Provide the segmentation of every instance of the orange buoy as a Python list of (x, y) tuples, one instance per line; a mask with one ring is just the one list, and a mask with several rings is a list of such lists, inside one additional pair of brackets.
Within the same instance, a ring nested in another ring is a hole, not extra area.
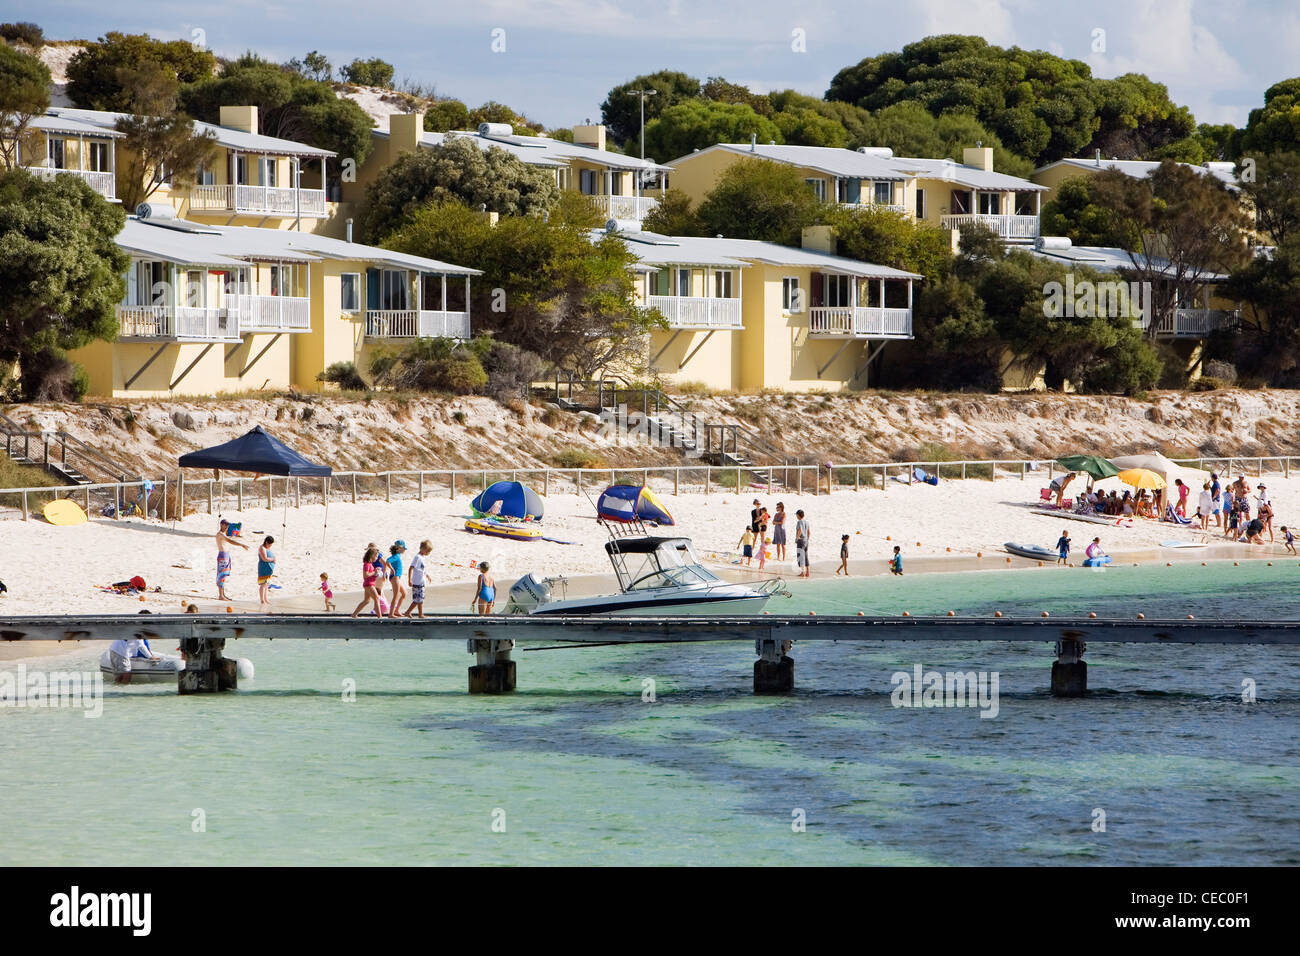
[(887, 541), (892, 540), (892, 537), (888, 535), (887, 534), (886, 539)]
[(1268, 561), (1267, 566), (1273, 566), (1273, 563)]
[(947, 616), (951, 617), (955, 617), (955, 612), (951, 610), (947, 611)]
[(1006, 560), (1006, 563), (1011, 563), (1011, 557), (1007, 557), (1005, 560)]
[(1045, 618), (1049, 617), (1049, 612), (1045, 611), (1044, 611), (1042, 612), (1041, 613), (1041, 618)]
[(1136, 616), (1138, 620), (1142, 620), (1146, 618), (1144, 614), (1139, 612)]
[(856, 616), (861, 616), (859, 617), (865, 616), (863, 611), (858, 611)]
[(816, 611), (810, 611), (809, 614), (809, 616), (816, 616)]
[(947, 552), (951, 552), (951, 547), (947, 547), (946, 550)]
[(997, 618), (1001, 618), (1003, 615), (1001, 611), (995, 611), (995, 615), (993, 615)]
[(977, 552), (977, 558), (982, 558), (982, 552)]
[(916, 542), (916, 546), (920, 547), (922, 543), (919, 541), (918, 541)]
[(1239, 562), (1234, 561), (1233, 564), (1234, 567), (1239, 566)]
[(1038, 561), (1038, 566), (1041, 567), (1043, 566), (1043, 562), (1042, 561)]
[(1173, 566), (1172, 565), (1171, 562), (1166, 562), (1166, 566), (1169, 567)]
[(1194, 620), (1194, 616), (1191, 614), (1189, 614), (1185, 616), (1187, 620)]
[(902, 611), (902, 616), (910, 616), (910, 612), (906, 611)]
[(1090, 619), (1095, 619), (1098, 615), (1094, 612), (1089, 612), (1089, 615), (1088, 615)]
[(233, 613), (234, 611), (233, 607), (227, 605), (226, 609), (226, 613)]
[(1203, 566), (1207, 566), (1207, 562), (1202, 561), (1201, 564)]
[(146, 601), (146, 597), (142, 594), (139, 598), (140, 603), (141, 602), (145, 602)]

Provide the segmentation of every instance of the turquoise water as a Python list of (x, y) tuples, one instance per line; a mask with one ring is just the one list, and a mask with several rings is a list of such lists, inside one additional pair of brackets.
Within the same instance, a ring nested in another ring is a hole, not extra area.
[[(519, 690), (513, 697), (470, 697), (464, 692), (470, 656), (456, 643), (242, 642), (234, 651), (255, 661), (258, 676), (231, 695), (179, 698), (171, 685), (107, 689), (102, 719), (67, 710), (0, 709), (5, 814), (0, 815), (0, 864), (385, 864), (422, 863), (771, 864), (893, 863), (1268, 864), (1300, 862), (1300, 743), (1300, 652), (1297, 648), (1090, 645), (1090, 697), (1063, 701), (1048, 695), (1049, 645), (800, 643), (795, 649), (797, 691), (787, 698), (755, 698), (751, 692), (753, 648), (742, 643), (518, 652)], [(822, 611), (1078, 613), (1300, 618), (1300, 566), (1262, 564), (990, 572), (794, 583), (795, 598), (770, 606), (777, 612)], [(990, 721), (973, 709), (894, 709), (889, 675), (919, 663), (928, 669), (1000, 672), (1000, 713)], [(1256, 681), (1258, 702), (1241, 702), (1242, 679)], [(656, 702), (642, 702), (643, 679), (655, 680)], [(1091, 829), (1097, 808), (1106, 811), (1106, 833)], [(347, 679), (357, 682), (354, 703), (340, 693)], [(796, 808), (806, 817), (805, 832), (791, 830)], [(193, 831), (196, 808), (205, 814), (206, 832)]]

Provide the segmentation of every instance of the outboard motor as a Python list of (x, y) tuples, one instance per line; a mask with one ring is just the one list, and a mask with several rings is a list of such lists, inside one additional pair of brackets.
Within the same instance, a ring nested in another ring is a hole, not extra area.
[(535, 573), (529, 573), (519, 579), (510, 589), (508, 602), (505, 610), (505, 614), (529, 614), (538, 607), (553, 600), (552, 588), (548, 580), (539, 578)]

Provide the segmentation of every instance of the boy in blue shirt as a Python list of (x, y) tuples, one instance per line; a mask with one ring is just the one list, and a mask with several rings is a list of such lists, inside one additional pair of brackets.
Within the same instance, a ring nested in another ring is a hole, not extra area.
[(1064, 564), (1068, 564), (1068, 558), (1070, 547), (1070, 538), (1068, 529), (1064, 529), (1057, 543), (1058, 557), (1058, 565)]

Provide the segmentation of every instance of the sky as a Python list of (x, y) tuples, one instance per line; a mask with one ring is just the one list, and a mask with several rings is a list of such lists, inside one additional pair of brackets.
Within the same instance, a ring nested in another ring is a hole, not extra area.
[(61, 0), (55, 5), (0, 0), (0, 21), (36, 21), (51, 39), (96, 38), (109, 30), (202, 40), (220, 56), (235, 56), (249, 49), (278, 62), (319, 49), (337, 66), (356, 57), (379, 57), (395, 65), (397, 81), (415, 81), (474, 106), (495, 99), (552, 128), (595, 119), (607, 90), (640, 74), (670, 68), (699, 77), (721, 76), (760, 92), (790, 88), (821, 97), (838, 69), (936, 33), (977, 33), (996, 45), (1041, 49), (1087, 62), (1097, 77), (1140, 71), (1168, 87), (1174, 102), (1190, 107), (1199, 122), (1244, 124), (1249, 110), (1261, 104), (1267, 86), (1300, 72), (1300, 3), (1295, 0), (1104, 0), (1063, 3), (1058, 0), (742, 0), (432, 0), (315, 0), (303, 4), (274, 0), (225, 0), (212, 4), (166, 0)]

